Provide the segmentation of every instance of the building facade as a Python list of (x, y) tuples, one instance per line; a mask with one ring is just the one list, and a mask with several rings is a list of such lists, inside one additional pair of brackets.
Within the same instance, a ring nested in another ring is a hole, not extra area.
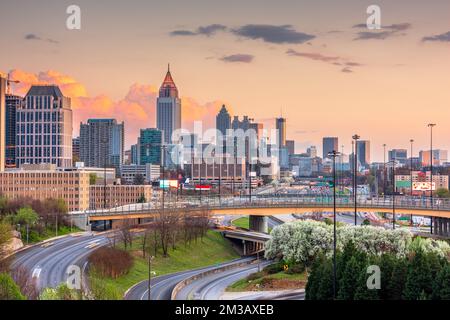
[[(412, 175), (413, 195), (418, 195), (429, 194), (430, 185), (429, 184), (431, 180), (431, 172), (413, 171)], [(395, 175), (395, 179), (396, 191), (410, 194), (411, 188), (411, 175)], [(449, 176), (447, 175), (433, 174), (433, 182), (434, 184), (433, 191), (443, 188), (444, 189), (449, 189)]]
[(133, 164), (129, 165), (121, 165), (121, 178), (123, 184), (132, 185), (134, 184), (137, 175), (141, 175), (144, 179), (145, 183), (149, 184), (159, 179), (161, 175), (161, 169), (160, 165), (150, 164), (152, 163), (148, 163), (144, 165), (137, 165)]
[(398, 164), (405, 165), (407, 164), (408, 157), (407, 154), (407, 150), (405, 149), (393, 149), (388, 152), (388, 156), (389, 162), (395, 160)]
[(231, 117), (225, 105), (224, 104), (216, 117), (216, 128), (224, 137), (227, 133), (227, 130), (231, 129)]
[[(433, 150), (433, 166), (440, 166), (444, 163), (448, 161), (448, 154), (447, 150), (435, 149), (437, 150)], [(426, 150), (428, 151), (420, 151), (419, 154), (420, 161), (422, 166), (430, 166), (431, 163), (430, 158), (430, 154), (431, 154), (430, 150)]]
[(5, 143), (6, 141), (5, 136), (6, 114), (5, 98), (6, 90), (6, 79), (0, 72), (0, 171), (3, 171), (5, 168), (5, 156), (6, 150)]
[(338, 151), (339, 149), (338, 138), (336, 137), (324, 137), (323, 140), (323, 157), (321, 158), (325, 159), (328, 158), (328, 154), (333, 151)]
[(3, 195), (9, 199), (26, 198), (30, 198), (38, 200), (45, 200), (50, 198), (57, 199), (63, 199), (67, 204), (69, 211), (82, 211), (89, 208), (89, 173), (78, 170), (69, 170), (57, 169), (55, 164), (51, 164), (29, 165), (25, 164), (19, 169), (15, 169), (8, 171), (0, 172), (0, 189)]
[(118, 175), (124, 158), (124, 123), (119, 123), (114, 119), (89, 119), (86, 124), (80, 123), (80, 161), (84, 162), (87, 167), (114, 167)]
[(276, 119), (277, 140), (277, 146), (278, 144), (279, 148), (287, 146), (286, 145), (286, 119), (281, 117)]
[(152, 199), (152, 185), (107, 185), (106, 187), (98, 185), (94, 185), (89, 187), (90, 209), (95, 210), (114, 208), (124, 206), (130, 204), (135, 204), (143, 201), (147, 202)]
[(160, 129), (150, 128), (148, 129), (141, 129), (139, 138), (138, 139), (138, 164), (141, 165), (150, 164), (161, 165), (161, 154), (163, 143), (163, 133)]
[(32, 86), (25, 97), (24, 101), (16, 111), (16, 166), (19, 167), (23, 164), (31, 164), (50, 163), (62, 168), (68, 168), (72, 167), (72, 119), (71, 100), (63, 95), (58, 86), (50, 85), (48, 86)]
[(174, 82), (169, 68), (159, 91), (159, 96), (157, 99), (157, 116), (156, 114), (157, 122), (157, 128), (163, 132), (164, 143), (175, 143), (178, 141), (172, 141), (172, 135), (174, 131), (181, 128), (181, 101), (179, 98), (178, 90)]
[(366, 140), (358, 140), (357, 143), (357, 160), (360, 165), (366, 169), (370, 167), (371, 160), (370, 145), (370, 141)]
[(5, 168), (15, 168), (16, 166), (16, 112), (20, 107), (23, 101), (23, 97), (18, 96), (10, 94), (6, 94), (5, 104), (6, 108), (5, 113), (5, 146), (6, 150), (5, 159)]

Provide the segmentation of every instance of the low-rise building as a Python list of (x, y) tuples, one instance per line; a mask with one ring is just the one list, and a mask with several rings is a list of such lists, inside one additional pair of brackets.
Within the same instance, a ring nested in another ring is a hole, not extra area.
[(16, 169), (0, 172), (0, 193), (4, 196), (10, 199), (25, 198), (30, 198), (38, 200), (43, 200), (51, 198), (58, 199), (62, 199), (66, 202), (69, 211), (81, 211), (89, 208), (89, 172), (77, 170), (61, 169), (57, 169), (56, 165), (48, 164), (39, 164), (31, 165), (23, 164), (20, 169)]
[(152, 185), (108, 185), (104, 186), (98, 185), (92, 185), (89, 192), (90, 202), (89, 208), (92, 210), (106, 209), (123, 206), (129, 204), (133, 204), (141, 202), (145, 199), (146, 202), (152, 199)]
[[(431, 175), (430, 171), (425, 172), (419, 171), (412, 171), (412, 179), (413, 195), (418, 195), (429, 194), (430, 187)], [(396, 187), (396, 192), (411, 193), (411, 175), (395, 175)], [(440, 188), (449, 189), (449, 176), (447, 175), (433, 174), (433, 190), (442, 189)]]
[(148, 163), (149, 164), (141, 165), (132, 164), (130, 165), (121, 165), (121, 178), (123, 184), (131, 185), (135, 183), (136, 176), (141, 175), (144, 179), (145, 183), (151, 183), (159, 179), (161, 174), (161, 166)]

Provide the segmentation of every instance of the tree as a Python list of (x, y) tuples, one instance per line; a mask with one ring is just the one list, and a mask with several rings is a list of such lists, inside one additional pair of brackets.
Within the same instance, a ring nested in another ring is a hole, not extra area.
[(39, 297), (39, 300), (82, 300), (83, 296), (80, 290), (72, 289), (68, 289), (70, 288), (66, 284), (62, 284), (55, 288), (45, 288), (42, 292)]
[(0, 300), (25, 300), (25, 298), (21, 293), (19, 288), (10, 275), (9, 275), (5, 273), (1, 273), (0, 276)]
[(404, 299), (409, 300), (416, 300), (423, 299), (424, 297), (428, 298), (430, 296), (432, 289), (432, 277), (430, 265), (427, 259), (426, 255), (422, 250), (418, 250), (413, 256), (409, 264), (407, 273), (407, 277), (405, 287), (403, 294)]
[(5, 256), (7, 252), (7, 246), (10, 241), (12, 237), (12, 234), (11, 227), (8, 223), (1, 221), (0, 222), (0, 272), (4, 271), (4, 269), (7, 269), (7, 262), (3, 259)]
[[(403, 259), (397, 259), (393, 268), (391, 276), (390, 281), (387, 282), (387, 292), (384, 297), (385, 299), (390, 300), (402, 300), (406, 281), (407, 280), (408, 264), (408, 260), (401, 258)], [(384, 290), (384, 287), (381, 288)]]
[(433, 286), (433, 290), (434, 298), (442, 300), (450, 300), (450, 263), (447, 262), (437, 275), (434, 281)]
[(353, 256), (346, 265), (346, 269), (342, 272), (342, 276), (339, 280), (339, 289), (338, 293), (337, 298), (341, 300), (354, 300), (355, 296), (356, 289), (360, 280), (362, 271), (365, 271), (363, 266), (360, 260), (355, 256)]
[(37, 213), (30, 207), (26, 206), (28, 207), (21, 208), (18, 210), (16, 214), (12, 216), (12, 220), (14, 224), (18, 224), (31, 226), (35, 224), (38, 221), (39, 217)]
[(438, 188), (435, 192), (436, 196), (440, 198), (450, 198), (450, 193), (448, 189), (444, 188)]
[(95, 185), (97, 181), (97, 175), (94, 173), (90, 173), (89, 176), (89, 181), (90, 185)]
[(138, 199), (137, 203), (146, 203), (147, 201), (147, 200), (144, 194), (141, 194), (140, 198)]
[(12, 272), (12, 277), (15, 282), (20, 289), (21, 293), (29, 300), (36, 300), (39, 295), (39, 291), (37, 286), (36, 279), (31, 276), (29, 271), (23, 266), (16, 269)]

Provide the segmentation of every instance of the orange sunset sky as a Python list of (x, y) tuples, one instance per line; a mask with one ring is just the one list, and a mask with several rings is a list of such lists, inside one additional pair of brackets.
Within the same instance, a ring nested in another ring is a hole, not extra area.
[[(183, 125), (190, 129), (194, 120), (204, 120), (204, 127), (213, 126), (218, 109), (224, 102), (234, 115), (247, 115), (271, 127), (281, 111), (287, 119), (287, 137), (296, 141), (297, 152), (302, 152), (310, 145), (317, 145), (320, 153), (322, 136), (338, 136), (347, 153), (351, 148), (351, 135), (357, 133), (372, 143), (372, 161), (382, 161), (382, 144), (386, 142), (389, 148), (409, 148), (409, 139), (416, 139), (415, 151), (428, 148), (429, 134), (426, 123), (436, 122), (434, 146), (450, 150), (450, 0), (419, 1), (415, 0), (375, 1), (355, 0), (329, 1), (273, 0), (231, 0), (227, 1), (205, 0), (152, 1), (146, 0), (80, 0), (76, 1), (36, 0), (0, 1), (0, 71), (11, 74), (12, 78), (22, 82), (13, 87), (14, 93), (23, 95), (32, 83), (54, 83), (60, 85), (65, 95), (71, 96), (74, 113), (74, 136), (79, 132), (79, 122), (91, 118), (107, 117), (125, 121), (127, 147), (135, 142), (140, 128), (155, 127), (155, 105), (157, 92), (170, 62), (172, 74), (182, 97)], [(366, 7), (374, 3), (381, 7), (382, 30), (372, 31), (364, 27), (367, 18)], [(66, 25), (66, 7), (72, 4), (80, 5), (82, 15), (81, 30), (67, 30)]]

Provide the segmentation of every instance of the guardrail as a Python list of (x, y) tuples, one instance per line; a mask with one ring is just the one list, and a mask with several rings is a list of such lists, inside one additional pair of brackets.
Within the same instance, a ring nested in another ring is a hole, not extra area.
[[(164, 203), (164, 210), (171, 210), (182, 209), (186, 211), (197, 211), (200, 209), (206, 209), (210, 210), (219, 209), (265, 208), (269, 208), (312, 207), (333, 207), (333, 198), (330, 196), (317, 196), (281, 197), (253, 196), (244, 198), (240, 197), (206, 197), (202, 199), (191, 199), (188, 201), (168, 201)], [(446, 199), (434, 199), (432, 203), (429, 198), (405, 197), (395, 197), (395, 209), (402, 209), (444, 211), (450, 211), (450, 200)], [(145, 203), (143, 204), (135, 204), (106, 210), (88, 211), (81, 213), (93, 216), (104, 216), (133, 214), (157, 212), (163, 209), (162, 203)], [(361, 197), (357, 199), (357, 207), (366, 207), (392, 210), (393, 204), (392, 197), (383, 197), (373, 198)], [(354, 201), (353, 197), (343, 197), (341, 196), (336, 198), (336, 204), (337, 208), (350, 208), (354, 207)]]

